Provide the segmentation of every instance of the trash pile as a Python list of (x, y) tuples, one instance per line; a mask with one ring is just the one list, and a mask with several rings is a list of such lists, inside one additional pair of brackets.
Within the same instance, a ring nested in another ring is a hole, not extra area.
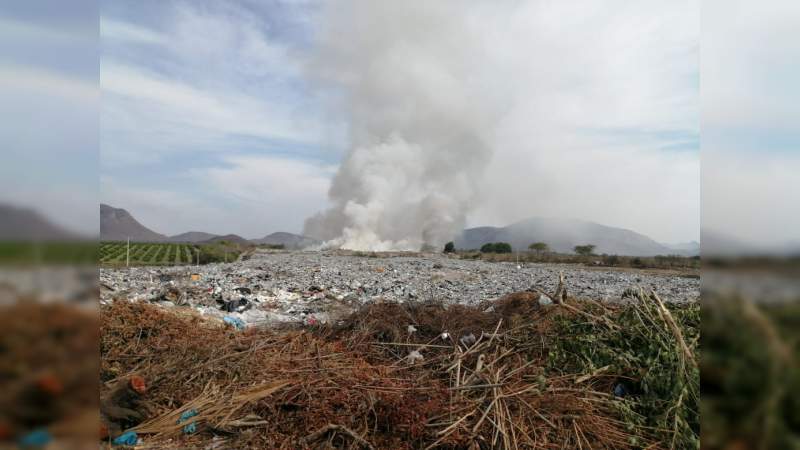
[(195, 313), (223, 320), (235, 320), (247, 326), (257, 325), (335, 323), (365, 305), (378, 301), (414, 302), (435, 300), (450, 303), (473, 305), (534, 286), (549, 291), (553, 290), (559, 273), (563, 272), (574, 297), (618, 302), (626, 289), (633, 285), (656, 289), (669, 302), (694, 301), (699, 298), (699, 280), (668, 275), (657, 275), (633, 272), (592, 270), (575, 266), (533, 264), (518, 268), (517, 264), (450, 259), (442, 256), (362, 257), (331, 252), (304, 252), (282, 253), (257, 251), (246, 260), (233, 263), (165, 268), (159, 267), (136, 267), (128, 269), (100, 268), (100, 294), (102, 304), (121, 298), (133, 301), (148, 301), (167, 308), (178, 307), (191, 308)]
[[(471, 305), (429, 301), (410, 302), (376, 301), (360, 306), (340, 320), (301, 327), (237, 327), (195, 312), (182, 313), (180, 308), (164, 308), (149, 302), (112, 301), (101, 306), (101, 411), (114, 411), (115, 388), (133, 392), (140, 417), (120, 428), (121, 435), (107, 437), (150, 448), (364, 448), (368, 449), (469, 448), (699, 448), (697, 347), (699, 332), (699, 304), (665, 304), (655, 293), (631, 292), (625, 303), (603, 304), (569, 297), (562, 276), (554, 292), (526, 291)], [(114, 416), (104, 412), (103, 421), (113, 430)], [(141, 393), (129, 386), (142, 386)]]

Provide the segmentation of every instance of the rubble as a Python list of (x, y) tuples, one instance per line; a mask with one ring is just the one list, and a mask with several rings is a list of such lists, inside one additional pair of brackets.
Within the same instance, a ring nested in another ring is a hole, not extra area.
[[(336, 322), (361, 306), (378, 301), (410, 302), (435, 300), (450, 304), (476, 305), (508, 294), (534, 288), (543, 292), (554, 292), (559, 273), (563, 273), (572, 297), (619, 302), (628, 288), (637, 287), (657, 290), (665, 301), (678, 303), (696, 301), (699, 297), (700, 279), (632, 271), (602, 270), (571, 265), (549, 264), (526, 264), (517, 270), (517, 264), (454, 259), (441, 255), (410, 256), (382, 255), (367, 258), (335, 252), (302, 252), (280, 253), (258, 251), (245, 261), (200, 266), (109, 268), (100, 268), (101, 302), (107, 303), (116, 298), (137, 302), (151, 301), (165, 308), (185, 306), (194, 309), (198, 314), (220, 320), (227, 315), (237, 318), (249, 326), (291, 323), (299, 324)], [(543, 306), (553, 301), (545, 297), (537, 299)]]

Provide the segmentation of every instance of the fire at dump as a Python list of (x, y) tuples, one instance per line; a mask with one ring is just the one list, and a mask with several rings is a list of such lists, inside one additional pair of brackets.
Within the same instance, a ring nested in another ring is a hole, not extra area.
[(403, 1), (379, 5), (374, 2), (356, 2), (327, 10), (317, 49), (316, 79), (340, 92), (343, 104), (335, 106), (349, 114), (349, 150), (335, 176), (329, 195), (333, 207), (306, 220), (304, 234), (325, 241), (325, 247), (372, 251), (406, 250), (417, 251), (425, 247), (439, 248), (463, 230), (469, 209), (477, 203), (481, 176), (491, 157), (490, 136), (511, 96), (494, 91), (491, 96), (473, 95), (496, 86), (496, 73), (486, 73), (492, 62), (477, 66), (474, 61), (491, 61), (495, 53), (484, 39), (478, 21), (470, 20), (460, 5), (437, 4), (425, 9), (409, 7)]

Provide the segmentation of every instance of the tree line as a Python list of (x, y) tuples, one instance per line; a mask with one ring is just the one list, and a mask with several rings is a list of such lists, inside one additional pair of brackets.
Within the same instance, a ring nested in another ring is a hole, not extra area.
[[(485, 243), (480, 249), (480, 253), (511, 253), (513, 250), (510, 244), (505, 242), (496, 242), (492, 243)], [(590, 256), (594, 255), (595, 245), (589, 244), (578, 245), (573, 248), (574, 253), (583, 256)], [(548, 244), (543, 242), (536, 242), (529, 245), (528, 249), (535, 252), (540, 255), (551, 252), (550, 248)], [(453, 253), (456, 251), (454, 243), (451, 241), (446, 244), (444, 248), (444, 253)]]

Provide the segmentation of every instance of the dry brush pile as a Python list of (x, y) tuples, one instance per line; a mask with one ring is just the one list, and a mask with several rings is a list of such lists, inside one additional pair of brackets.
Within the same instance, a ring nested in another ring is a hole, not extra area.
[[(450, 448), (454, 449), (525, 448), (697, 448), (699, 436), (697, 351), (699, 312), (697, 304), (665, 307), (655, 295), (636, 291), (627, 305), (611, 306), (569, 299), (561, 287), (552, 306), (540, 306), (537, 292), (516, 293), (477, 307), (423, 303), (406, 304), (378, 303), (366, 306), (339, 325), (301, 329), (237, 331), (192, 315), (182, 316), (153, 306), (119, 301), (104, 307), (101, 346), (103, 390), (132, 375), (143, 375), (149, 384), (150, 418), (135, 428), (146, 447), (194, 447), (216, 442), (225, 448)], [(177, 419), (194, 408), (197, 431), (186, 435)]]

